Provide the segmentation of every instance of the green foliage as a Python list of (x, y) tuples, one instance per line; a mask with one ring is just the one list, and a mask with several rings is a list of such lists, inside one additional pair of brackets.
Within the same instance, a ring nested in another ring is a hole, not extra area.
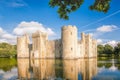
[(114, 51), (115, 55), (120, 55), (120, 43), (118, 43), (117, 46), (114, 47)]
[(96, 58), (100, 61), (104, 61), (113, 59), (110, 57), (103, 56), (105, 57), (100, 57)]
[(108, 44), (104, 45), (106, 46), (100, 45), (97, 46), (98, 56), (101, 57), (112, 57), (113, 52), (114, 54), (114, 48), (110, 45)]
[(97, 48), (98, 52), (98, 56), (103, 57), (119, 57), (120, 55), (120, 43), (118, 43), (117, 46), (114, 47), (114, 48), (108, 44), (104, 45), (106, 46), (100, 45), (98, 45)]
[(68, 14), (75, 11), (79, 8), (80, 8), (81, 4), (85, 1), (83, 0), (50, 0), (49, 5), (52, 7), (58, 6), (58, 13), (60, 17), (61, 18), (65, 19), (69, 19)]
[(104, 46), (102, 45), (98, 45), (97, 48), (97, 50), (99, 54), (103, 54), (104, 52)]
[(112, 63), (98, 63), (97, 66), (100, 67), (105, 66), (106, 68), (110, 68), (112, 65)]
[(96, 10), (97, 11), (106, 13), (109, 9), (110, 7), (110, 1), (112, 0), (95, 0), (94, 4), (90, 6), (91, 11), (92, 10)]
[(15, 45), (11, 45), (7, 43), (0, 43), (0, 57), (12, 57), (16, 56), (16, 46)]
[[(49, 3), (49, 5), (53, 8), (57, 6), (58, 7), (58, 11), (57, 11), (60, 17), (61, 18), (66, 20), (70, 19), (69, 18), (68, 14), (75, 11), (80, 8), (81, 5), (83, 4), (84, 0), (50, 0)], [(110, 1), (112, 0), (95, 0), (94, 4), (90, 6), (90, 10), (95, 10), (101, 12), (105, 12), (105, 13), (109, 10), (110, 6)]]
[(112, 54), (113, 52), (113, 47), (108, 44), (107, 43), (104, 47), (104, 53), (108, 54)]

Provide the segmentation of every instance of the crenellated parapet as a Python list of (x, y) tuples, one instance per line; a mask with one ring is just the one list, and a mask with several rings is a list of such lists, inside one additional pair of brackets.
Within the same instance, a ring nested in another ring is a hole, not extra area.
[(32, 34), (32, 38), (40, 37), (47, 38), (48, 34), (47, 36), (47, 33), (39, 31), (36, 31), (36, 32)]
[(68, 25), (69, 26), (64, 26), (63, 25), (62, 30), (69, 30), (67, 29), (72, 30), (70, 29), (74, 30), (72, 29), (77, 30), (77, 27), (76, 26)]

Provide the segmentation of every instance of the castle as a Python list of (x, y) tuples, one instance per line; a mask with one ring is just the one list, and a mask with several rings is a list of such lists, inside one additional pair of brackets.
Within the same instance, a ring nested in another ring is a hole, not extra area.
[(69, 26), (63, 26), (61, 30), (62, 31), (61, 34), (61, 39), (53, 40), (48, 40), (48, 36), (47, 33), (44, 33), (40, 31), (38, 31), (32, 34), (32, 45), (30, 45), (29, 36), (27, 35), (22, 36), (17, 38), (17, 57), (20, 58), (58, 58), (69, 59), (86, 58), (96, 58), (97, 56), (97, 41), (93, 39), (92, 38), (90, 34), (87, 34), (81, 33), (81, 40), (78, 40), (77, 29), (75, 26), (67, 25)]

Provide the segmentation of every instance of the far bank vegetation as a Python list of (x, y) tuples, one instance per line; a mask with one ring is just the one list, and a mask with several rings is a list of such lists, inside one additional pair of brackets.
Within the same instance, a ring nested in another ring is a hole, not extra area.
[(16, 52), (16, 45), (12, 45), (7, 43), (0, 43), (0, 57), (6, 57), (7, 58), (16, 57), (17, 53)]

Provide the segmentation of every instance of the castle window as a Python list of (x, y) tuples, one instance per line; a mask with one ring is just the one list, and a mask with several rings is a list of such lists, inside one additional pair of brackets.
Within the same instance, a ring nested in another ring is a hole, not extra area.
[(71, 34), (72, 36), (72, 31)]
[(71, 48), (71, 52), (72, 50), (74, 48)]

